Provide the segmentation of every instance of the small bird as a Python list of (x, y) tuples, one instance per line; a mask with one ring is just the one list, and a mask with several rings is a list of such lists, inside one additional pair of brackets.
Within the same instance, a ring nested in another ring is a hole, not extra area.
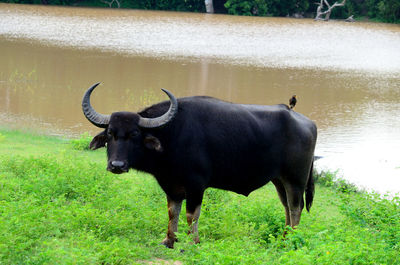
[(296, 95), (294, 95), (289, 99), (289, 103), (290, 109), (293, 109), (295, 106), (297, 102)]

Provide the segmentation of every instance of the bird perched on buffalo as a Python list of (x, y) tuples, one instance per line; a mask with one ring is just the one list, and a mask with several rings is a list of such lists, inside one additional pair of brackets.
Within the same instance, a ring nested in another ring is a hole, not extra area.
[(295, 106), (297, 102), (296, 95), (294, 95), (289, 99), (289, 103), (290, 109), (293, 109)]

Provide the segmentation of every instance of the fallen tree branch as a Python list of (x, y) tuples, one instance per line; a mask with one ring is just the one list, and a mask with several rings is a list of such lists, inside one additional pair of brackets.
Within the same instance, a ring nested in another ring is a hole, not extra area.
[[(323, 20), (328, 21), (332, 12), (333, 8), (340, 6), (344, 6), (346, 2), (346, 0), (344, 0), (341, 2), (340, 3), (336, 2), (331, 6), (328, 1), (329, 0), (320, 0), (320, 3), (315, 3), (318, 5), (317, 9), (317, 13), (315, 19), (316, 20)], [(325, 5), (326, 5), (327, 9), (325, 11), (321, 11), (323, 10)], [(322, 18), (323, 15), (325, 15), (325, 18)]]

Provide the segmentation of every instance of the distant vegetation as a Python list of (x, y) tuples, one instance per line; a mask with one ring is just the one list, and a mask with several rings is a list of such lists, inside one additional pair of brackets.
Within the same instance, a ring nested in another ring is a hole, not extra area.
[[(316, 0), (286, 0), (282, 1), (274, 0), (250, 0), (246, 1), (238, 0), (214, 0), (214, 8), (216, 13), (227, 13), (235, 15), (264, 16), (284, 16), (309, 17), (315, 17), (316, 7), (317, 9)], [(190, 11), (191, 12), (205, 12), (204, 0), (164, 0), (160, 1), (148, 0), (0, 0), (0, 2), (32, 4), (65, 5), (70, 6), (89, 6), (114, 7), (140, 9), (155, 10)], [(331, 18), (346, 18), (352, 15), (357, 19), (368, 19), (378, 21), (393, 23), (400, 23), (400, 0), (348, 0), (344, 7), (337, 8), (333, 10)], [(334, 1), (330, 0), (331, 5)]]
[(269, 184), (246, 197), (225, 191), (210, 189), (206, 191), (199, 226), (201, 244), (193, 245), (190, 237), (186, 235), (187, 228), (185, 214), (181, 214), (178, 241), (173, 250), (158, 245), (165, 236), (168, 220), (165, 195), (153, 177), (137, 172), (120, 175), (114, 175), (106, 171), (105, 150), (82, 151), (88, 143), (88, 134), (75, 141), (2, 129), (0, 145), (0, 264), (160, 264), (177, 261), (187, 264), (390, 264), (400, 264), (400, 197), (382, 198), (378, 195), (359, 191), (344, 181), (337, 181), (332, 173), (317, 174), (316, 196), (310, 213), (304, 213), (299, 228), (289, 232), (286, 239), (282, 238), (285, 220), (284, 212), (273, 185)]

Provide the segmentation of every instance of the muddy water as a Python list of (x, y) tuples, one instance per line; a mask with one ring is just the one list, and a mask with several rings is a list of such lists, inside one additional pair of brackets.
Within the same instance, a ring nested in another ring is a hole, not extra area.
[(315, 120), (320, 130), (316, 153), (325, 157), (318, 161), (318, 167), (339, 170), (344, 177), (358, 185), (384, 192), (389, 191), (400, 192), (400, 26), (377, 24), (316, 23), (310, 20), (235, 17), (167, 12), (152, 12), (100, 9), (62, 8), (0, 4), (0, 122), (2, 126), (35, 129), (50, 133), (76, 136), (86, 131), (93, 134), (99, 131), (86, 121), (81, 112), (80, 104), (83, 91), (95, 82), (103, 82), (93, 96), (93, 104), (99, 112), (108, 113), (118, 110), (137, 110), (167, 98), (159, 89), (163, 87), (171, 91), (177, 96), (208, 95), (235, 102), (255, 104), (287, 103), (291, 94), (298, 94), (296, 110)]

